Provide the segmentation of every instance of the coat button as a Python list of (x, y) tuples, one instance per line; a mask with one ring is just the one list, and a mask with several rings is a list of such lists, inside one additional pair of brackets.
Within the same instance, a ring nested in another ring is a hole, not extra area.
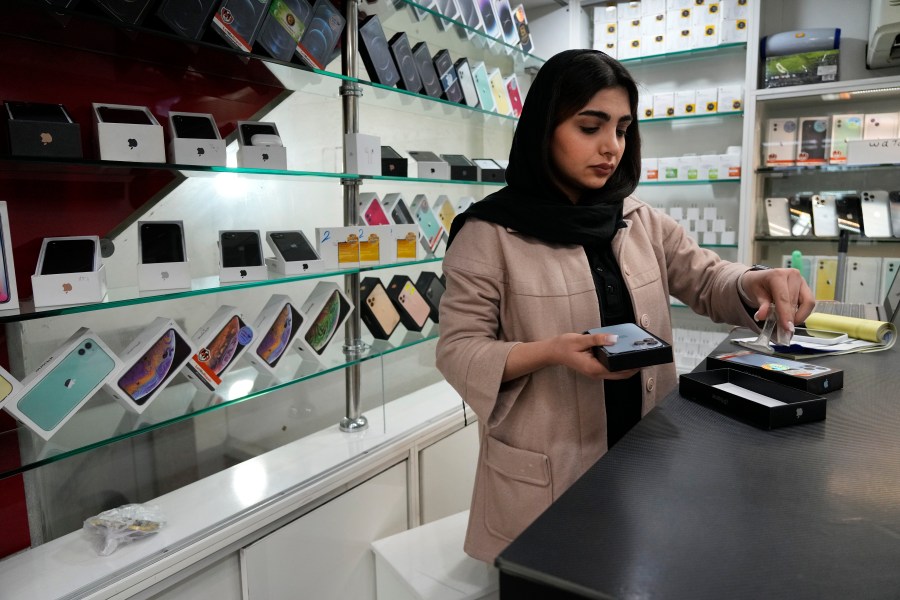
[(650, 320), (648, 315), (647, 314), (643, 314), (640, 318), (640, 323), (642, 327), (646, 328), (650, 326)]
[(653, 377), (649, 377), (646, 383), (646, 388), (648, 392), (652, 392), (653, 391), (655, 386), (655, 382)]

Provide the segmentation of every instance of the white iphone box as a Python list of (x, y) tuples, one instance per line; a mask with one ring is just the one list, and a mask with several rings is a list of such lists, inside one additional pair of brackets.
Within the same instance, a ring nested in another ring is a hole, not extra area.
[(245, 352), (245, 358), (259, 371), (276, 379), (281, 379), (278, 374), (277, 367), (292, 346), (293, 341), (305, 323), (306, 317), (298, 310), (289, 296), (281, 294), (275, 294), (270, 297), (252, 324), (253, 338)]
[(191, 340), (196, 350), (187, 363), (184, 369), (185, 376), (200, 389), (206, 391), (213, 391), (217, 389), (227, 371), (237, 362), (254, 338), (252, 327), (245, 322), (239, 309), (233, 306), (223, 305), (195, 332)]
[(95, 138), (99, 157), (103, 160), (118, 161), (166, 163), (166, 158), (163, 128), (147, 107), (115, 104), (92, 103), (92, 110)]
[(336, 283), (324, 281), (319, 281), (302, 306), (302, 312), (307, 315), (307, 319), (294, 341), (296, 349), (304, 360), (320, 360), (327, 347), (331, 343), (339, 329), (347, 319), (354, 307), (350, 299)]
[(829, 162), (833, 164), (845, 164), (847, 160), (849, 142), (863, 139), (863, 122), (865, 118), (865, 114), (837, 114), (831, 116), (831, 129)]
[(779, 118), (777, 119), (770, 119), (766, 121), (763, 145), (763, 164), (767, 167), (795, 165), (797, 153), (797, 143), (798, 137), (797, 120), (793, 118)]

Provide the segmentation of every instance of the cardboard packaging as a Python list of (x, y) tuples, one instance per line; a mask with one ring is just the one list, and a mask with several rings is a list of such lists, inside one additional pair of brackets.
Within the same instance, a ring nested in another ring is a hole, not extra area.
[(688, 116), (696, 114), (696, 93), (693, 89), (674, 92), (674, 111), (675, 116)]
[(309, 65), (320, 70), (324, 70), (330, 61), (333, 52), (340, 40), (346, 21), (339, 11), (327, 0), (317, 0), (314, 5), (312, 17), (296, 48), (296, 52), (299, 58)]
[(410, 156), (417, 162), (417, 177), (425, 179), (436, 179), (451, 180), (450, 165), (434, 153), (429, 151), (409, 151)]
[(830, 119), (827, 115), (818, 117), (804, 117), (799, 119), (798, 128), (798, 139), (796, 161), (796, 165), (819, 165), (824, 164), (828, 161), (830, 150), (830, 142), (829, 131)]
[(139, 221), (137, 225), (138, 237), (138, 288), (142, 291), (179, 289), (191, 288), (191, 279), (190, 266), (186, 251), (182, 221)]
[(357, 134), (344, 134), (344, 157), (347, 173), (375, 176), (380, 175), (382, 170), (381, 161), (381, 146), (379, 136)]
[(662, 118), (675, 116), (675, 96), (674, 92), (653, 93), (653, 113), (655, 118)]
[(463, 155), (453, 154), (441, 154), (439, 157), (449, 164), (450, 170), (450, 179), (456, 181), (478, 181), (478, 168), (474, 163)]
[(590, 329), (585, 333), (592, 334), (615, 334), (619, 336), (616, 344), (605, 346), (594, 346), (593, 351), (594, 356), (610, 371), (617, 371), (673, 362), (672, 348), (668, 343), (633, 323), (622, 324)]
[(168, 146), (170, 162), (177, 164), (226, 167), (226, 145), (217, 127), (213, 115), (200, 113), (169, 112), (169, 124), (170, 141)]
[(680, 157), (662, 157), (658, 159), (658, 172), (660, 180), (669, 181), (677, 181), (685, 178), (680, 176), (681, 164)]
[(322, 260), (326, 270), (359, 268), (360, 264), (359, 245), (359, 226), (355, 227), (332, 227), (316, 228), (317, 251)]
[(307, 320), (302, 327), (300, 333), (294, 340), (296, 349), (304, 360), (320, 360), (327, 347), (333, 340), (337, 332), (348, 318), (354, 307), (350, 299), (336, 283), (325, 281), (319, 281), (302, 306), (302, 312), (307, 316)]
[(400, 315), (401, 321), (409, 331), (418, 332), (423, 329), (431, 314), (431, 308), (420, 291), (416, 287), (408, 276), (402, 275), (394, 275), (387, 287), (387, 293)]
[(361, 320), (376, 339), (388, 340), (400, 322), (400, 316), (390, 299), (382, 282), (376, 277), (365, 277), (360, 283), (360, 299)]
[(80, 124), (74, 122), (63, 104), (52, 104), (8, 101), (4, 103), (4, 114), (9, 154), (13, 156), (69, 158), (83, 158)]
[(106, 294), (107, 290), (106, 272), (100, 252), (99, 236), (69, 236), (43, 239), (35, 274), (31, 277), (35, 307), (56, 306), (100, 302)]
[(839, 80), (839, 49), (835, 49), (781, 56), (766, 57), (764, 75), (764, 88), (770, 88), (792, 86), (835, 81)]
[(0, 282), (1, 286), (0, 291), (0, 312), (19, 309), (19, 302), (15, 270), (7, 205), (5, 201), (0, 201), (0, 235), (2, 235), (2, 242), (0, 242), (0, 250), (2, 254), (3, 278)]
[(763, 143), (763, 163), (766, 167), (789, 166), (795, 164), (797, 153), (797, 139), (798, 135), (797, 120), (793, 118), (767, 119), (765, 137)]
[(246, 349), (253, 341), (254, 335), (252, 327), (246, 324), (241, 313), (236, 307), (223, 305), (195, 332), (191, 340), (197, 350), (189, 359), (184, 370), (185, 376), (201, 390), (214, 391), (222, 383), (222, 379), (231, 366), (236, 364)]
[(697, 114), (710, 114), (718, 112), (718, 88), (704, 88), (696, 90), (696, 97), (695, 101)]
[(182, 0), (162, 0), (157, 11), (157, 16), (177, 34), (190, 39), (199, 40), (203, 35), (212, 18), (213, 13), (217, 7), (219, 0), (197, 0), (192, 3), (186, 3)]
[(92, 109), (95, 138), (99, 158), (103, 160), (135, 162), (153, 162), (162, 163), (166, 162), (163, 128), (148, 108), (140, 106), (92, 103)]
[(378, 225), (380, 226), (361, 226), (358, 228), (359, 240), (359, 263), (360, 267), (367, 267), (390, 263), (389, 256), (389, 244), (383, 243), (391, 237), (391, 226)]
[(659, 168), (658, 159), (654, 158), (641, 158), (641, 172), (640, 181), (659, 181)]
[(737, 370), (779, 383), (784, 386), (815, 394), (822, 394), (843, 388), (843, 371), (818, 364), (807, 363), (776, 356), (770, 356), (747, 350), (741, 350), (707, 357), (706, 362), (706, 369), (728, 369)]
[(653, 98), (652, 94), (642, 92), (639, 94), (638, 111), (638, 116), (640, 120), (648, 120), (654, 118), (654, 111)]
[(139, 414), (143, 413), (180, 371), (195, 353), (196, 349), (187, 336), (173, 320), (165, 317), (158, 317), (140, 332), (137, 338), (130, 343), (122, 354), (121, 358), (123, 366), (120, 372), (108, 381), (106, 389), (120, 404), (128, 410)]
[(446, 195), (440, 195), (433, 204), (433, 210), (439, 222), (443, 228), (445, 236), (448, 235), (454, 219), (457, 213), (456, 212), (454, 202)]
[(679, 392), (685, 397), (724, 414), (763, 429), (768, 429), (823, 420), (826, 415), (826, 401), (824, 397), (790, 388), (749, 374), (727, 368), (680, 375)]
[(739, 111), (743, 110), (743, 87), (740, 85), (728, 85), (718, 87), (718, 99), (717, 104), (719, 112), (724, 112)]
[(259, 230), (230, 230), (226, 231), (219, 231), (218, 242), (219, 278), (221, 283), (248, 281), (258, 281), (268, 279), (268, 270), (263, 257), (261, 236)]
[(7, 402), (15, 402), (21, 393), (22, 388), (21, 383), (3, 368), (0, 366), (0, 410), (4, 407)]
[(290, 61), (305, 30), (312, 16), (312, 6), (305, 0), (272, 0), (257, 37), (258, 45), (275, 58), (286, 62)]
[(668, 8), (666, 14), (666, 43), (668, 52), (681, 52), (692, 48), (693, 37), (692, 10), (691, 6), (686, 6), (682, 8)]
[(276, 369), (305, 323), (306, 317), (294, 306), (291, 298), (285, 295), (275, 294), (269, 299), (252, 324), (254, 336), (244, 353), (248, 360), (259, 371), (280, 380)]
[(419, 290), (428, 305), (430, 309), (429, 317), (434, 323), (439, 323), (439, 308), (441, 299), (445, 289), (445, 285), (436, 273), (429, 271), (422, 271), (415, 282), (415, 288)]
[(276, 124), (272, 122), (238, 121), (237, 125), (239, 146), (237, 154), (237, 163), (240, 168), (252, 168), (278, 170), (287, 170), (286, 150), (281, 141)]
[(234, 47), (245, 52), (251, 52), (258, 32), (268, 12), (270, 0), (258, 0), (250, 3), (245, 0), (222, 0), (213, 18), (213, 29), (227, 42)]
[(493, 160), (486, 158), (473, 158), (472, 160), (479, 169), (479, 180), (483, 182), (492, 182), (503, 183), (505, 180), (505, 169)]
[(863, 125), (865, 114), (837, 114), (832, 116), (830, 129), (831, 133), (830, 137), (831, 141), (830, 147), (829, 162), (833, 164), (846, 164), (848, 152), (848, 143), (862, 139), (864, 126)]
[(618, 59), (621, 60), (631, 59), (640, 57), (642, 52), (641, 47), (642, 36), (640, 16), (630, 19), (623, 19), (620, 14), (620, 19), (617, 26), (617, 37)]
[(381, 146), (381, 175), (385, 176), (408, 177), (408, 160), (402, 156), (390, 146)]
[(643, 57), (654, 56), (665, 54), (667, 50), (666, 37), (666, 33), (664, 32), (658, 33), (642, 34), (641, 47), (641, 54)]
[(748, 41), (748, 31), (749, 23), (747, 19), (726, 19), (721, 22), (719, 33), (719, 44), (732, 44), (746, 42)]
[(324, 262), (303, 232), (298, 230), (290, 231), (271, 231), (266, 234), (267, 243), (274, 253), (274, 257), (266, 257), (266, 264), (269, 270), (285, 275), (298, 275), (316, 273), (324, 271)]
[(397, 263), (415, 261), (419, 259), (418, 251), (419, 245), (418, 239), (419, 233), (418, 225), (412, 224), (395, 224), (390, 226), (386, 248), (387, 252), (386, 259), (386, 263)]

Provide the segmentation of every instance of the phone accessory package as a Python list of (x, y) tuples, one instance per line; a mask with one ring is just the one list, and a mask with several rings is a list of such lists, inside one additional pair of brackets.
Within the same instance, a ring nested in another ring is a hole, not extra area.
[(280, 380), (277, 368), (290, 348), (294, 339), (306, 321), (305, 315), (298, 310), (289, 296), (281, 294), (276, 294), (270, 297), (252, 324), (254, 336), (245, 353), (248, 360), (259, 371)]
[(394, 224), (390, 226), (387, 240), (385, 244), (387, 253), (386, 259), (388, 263), (395, 263), (419, 260), (418, 247), (419, 227), (414, 224)]
[(145, 162), (166, 163), (163, 128), (147, 107), (127, 105), (92, 103), (95, 137), (99, 159), (104, 160), (134, 162)]
[(239, 147), (237, 154), (237, 165), (242, 168), (251, 168), (281, 170), (287, 170), (287, 152), (281, 141), (277, 125), (273, 122), (238, 121), (237, 126)]
[[(277, 273), (285, 275), (297, 275), (321, 272), (324, 268), (324, 262), (304, 233), (298, 229), (293, 231), (271, 231), (266, 234), (267, 243), (274, 253), (274, 257), (266, 257), (265, 261), (268, 269)], [(304, 258), (287, 256), (283, 253), (279, 240), (273, 239), (279, 235), (286, 236), (295, 235), (303, 238), (298, 241), (299, 245), (309, 249), (309, 256)]]
[(0, 242), (0, 249), (2, 261), (2, 279), (0, 279), (0, 312), (8, 310), (15, 310), (19, 308), (19, 303), (13, 256), (7, 204), (5, 201), (0, 201), (0, 234), (3, 238)]
[(66, 340), (30, 374), (23, 379), (19, 393), (14, 397), (7, 398), (4, 408), (44, 440), (49, 440), (92, 396), (121, 370), (123, 363), (93, 331), (82, 327)]
[(123, 365), (122, 370), (107, 382), (106, 389), (123, 407), (132, 412), (140, 414), (144, 412), (181, 370), (197, 351), (187, 335), (171, 318), (157, 317), (127, 346), (121, 357)]
[[(100, 302), (105, 296), (107, 291), (107, 278), (100, 251), (99, 236), (48, 237), (43, 239), (35, 274), (31, 278), (35, 307), (56, 306)], [(56, 257), (64, 257), (60, 263), (56, 263)]]
[(218, 240), (219, 276), (220, 282), (258, 281), (268, 279), (268, 270), (263, 257), (261, 237), (259, 230), (230, 230), (228, 231), (220, 231)]
[[(142, 291), (186, 289), (191, 287), (190, 267), (186, 251), (182, 221), (154, 222), (139, 221), (137, 225), (138, 239), (138, 288)], [(174, 248), (158, 250), (161, 261), (157, 261), (156, 251), (151, 248), (157, 244)], [(153, 232), (155, 228), (161, 228), (164, 233), (158, 235)], [(173, 260), (179, 257), (179, 249), (181, 261)]]
[(317, 250), (322, 260), (325, 269), (358, 268), (360, 264), (360, 251), (359, 244), (360, 227), (324, 227), (315, 229)]
[(592, 349), (594, 355), (609, 371), (616, 371), (639, 368), (653, 365), (669, 363), (673, 361), (672, 348), (668, 343), (635, 324), (631, 323), (622, 324), (590, 329), (585, 333), (592, 334), (615, 334), (619, 337), (614, 345), (596, 346)]
[(376, 339), (388, 340), (400, 322), (400, 315), (390, 299), (384, 286), (380, 279), (376, 277), (366, 277), (360, 283), (360, 295), (361, 301), (360, 308), (362, 321)]
[(197, 350), (190, 358), (184, 370), (184, 375), (202, 391), (213, 391), (222, 383), (222, 379), (230, 367), (238, 362), (246, 348), (252, 343), (254, 336), (253, 328), (246, 324), (239, 310), (233, 306), (223, 305), (193, 334), (192, 341)]
[(213, 116), (209, 114), (180, 112), (170, 112), (168, 121), (170, 137), (170, 142), (168, 147), (170, 162), (177, 164), (226, 167), (226, 144), (222, 138)]
[(301, 329), (300, 333), (295, 339), (295, 348), (304, 360), (320, 361), (322, 355), (350, 314), (354, 307), (350, 299), (336, 283), (325, 281), (319, 281), (302, 306), (302, 312), (308, 317)]

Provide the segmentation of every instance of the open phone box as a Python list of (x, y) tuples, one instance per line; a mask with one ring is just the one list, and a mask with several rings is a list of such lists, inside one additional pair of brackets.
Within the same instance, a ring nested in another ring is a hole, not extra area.
[(107, 280), (105, 267), (102, 263), (99, 236), (94, 236), (44, 237), (35, 273), (31, 278), (35, 307), (42, 307), (100, 302), (105, 297), (107, 290)]
[[(301, 230), (272, 232), (267, 232), (266, 239), (267, 243), (274, 253), (274, 257), (266, 257), (265, 261), (268, 269), (277, 273), (285, 275), (298, 275), (321, 272), (324, 268), (324, 262), (306, 236)], [(280, 234), (295, 234), (303, 237), (300, 245), (309, 249), (309, 256), (305, 258), (301, 256), (286, 256), (282, 251), (278, 243), (273, 237)]]
[(177, 164), (226, 167), (226, 143), (222, 138), (215, 121), (212, 115), (202, 113), (170, 112), (168, 122), (170, 135), (169, 152), (170, 162)]
[(239, 146), (237, 154), (237, 163), (240, 168), (253, 168), (273, 170), (287, 170), (286, 150), (282, 142), (275, 122), (237, 121), (237, 129)]
[(163, 128), (152, 113), (147, 107), (115, 104), (92, 103), (92, 110), (96, 143), (100, 159), (114, 161), (166, 163), (166, 159)]
[(219, 232), (218, 241), (219, 276), (220, 282), (236, 282), (268, 280), (268, 270), (263, 256), (261, 236), (259, 230), (228, 230)]
[[(138, 286), (141, 291), (184, 289), (191, 288), (191, 276), (182, 221), (139, 221), (137, 225), (138, 237)], [(180, 255), (184, 260), (180, 261), (172, 260)]]

